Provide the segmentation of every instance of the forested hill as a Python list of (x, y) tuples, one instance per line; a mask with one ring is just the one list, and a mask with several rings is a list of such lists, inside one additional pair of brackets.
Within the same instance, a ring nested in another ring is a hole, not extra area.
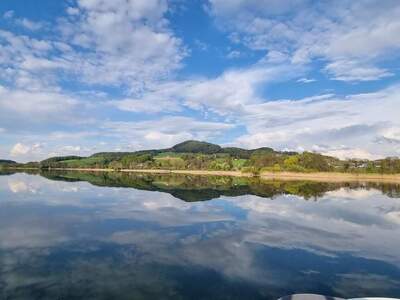
[(17, 164), (17, 162), (10, 160), (4, 160), (0, 159), (0, 165), (13, 165)]
[(24, 167), (33, 167), (45, 169), (52, 168), (97, 168), (122, 169), (159, 169), (182, 170), (205, 170), (238, 171), (256, 173), (266, 171), (321, 172), (347, 172), (370, 173), (400, 173), (400, 158), (388, 158), (374, 161), (362, 160), (342, 160), (332, 157), (310, 152), (297, 153), (276, 151), (271, 148), (265, 147), (251, 150), (233, 147), (222, 147), (218, 145), (205, 142), (189, 140), (167, 149), (160, 149), (144, 150), (133, 152), (103, 152), (94, 154), (88, 157), (74, 156), (53, 157), (39, 162), (18, 165)]

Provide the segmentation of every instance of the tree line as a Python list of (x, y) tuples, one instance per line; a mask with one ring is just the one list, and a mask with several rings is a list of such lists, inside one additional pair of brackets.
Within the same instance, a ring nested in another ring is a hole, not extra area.
[(312, 152), (306, 152), (300, 153), (275, 151), (267, 147), (250, 150), (232, 147), (225, 148), (209, 143), (193, 141), (187, 141), (168, 149), (148, 150), (133, 152), (107, 152), (97, 153), (89, 157), (71, 156), (65, 156), (53, 157), (36, 163), (34, 162), (19, 166), (33, 167), (45, 169), (60, 168), (80, 168), (123, 169), (156, 169), (179, 170), (202, 170), (225, 171), (238, 171), (256, 174), (263, 172), (280, 172), (284, 171), (295, 172), (337, 172), (360, 173), (376, 173), (389, 174), (400, 173), (400, 158), (388, 158), (374, 161), (364, 160), (342, 160)]

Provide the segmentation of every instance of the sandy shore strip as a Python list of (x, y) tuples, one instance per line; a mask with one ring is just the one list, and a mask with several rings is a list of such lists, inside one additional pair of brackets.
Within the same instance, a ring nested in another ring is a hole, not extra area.
[(377, 182), (396, 183), (400, 184), (400, 174), (359, 174), (349, 173), (327, 172), (304, 173), (294, 172), (264, 172), (259, 176), (264, 179), (289, 180), (303, 180), (307, 181), (330, 182)]

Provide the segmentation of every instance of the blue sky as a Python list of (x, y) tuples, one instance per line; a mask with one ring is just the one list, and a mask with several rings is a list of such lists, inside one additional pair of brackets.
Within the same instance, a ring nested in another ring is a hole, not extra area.
[(400, 155), (400, 58), (400, 4), (397, 0), (325, 1), (291, 0), (196, 0), (192, 1), (176, 0), (82, 0), (70, 1), (2, 0), (0, 6), (0, 157), (22, 161), (37, 160), (52, 155), (87, 155), (100, 151), (131, 151), (148, 148), (167, 147), (188, 139), (196, 139), (248, 148), (268, 146), (283, 150), (314, 151), (339, 157), (375, 158)]

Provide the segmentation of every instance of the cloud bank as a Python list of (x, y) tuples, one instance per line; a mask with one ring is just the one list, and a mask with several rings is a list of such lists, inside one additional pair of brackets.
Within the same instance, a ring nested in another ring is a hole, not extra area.
[[(399, 155), (400, 129), (398, 118), (400, 91), (399, 84), (400, 6), (397, 1), (370, 1), (345, 3), (315, 2), (304, 0), (266, 1), (229, 1), (211, 0), (196, 4), (154, 0), (149, 1), (133, 0), (126, 1), (78, 0), (60, 6), (60, 14), (48, 19), (28, 18), (23, 11), (13, 7), (1, 13), (0, 32), (0, 132), (2, 139), (0, 157), (25, 161), (44, 158), (49, 155), (74, 154), (87, 155), (100, 150), (135, 150), (150, 147), (166, 147), (187, 139), (200, 139), (227, 145), (246, 147), (271, 146), (281, 150), (316, 151), (339, 157), (374, 158)], [(192, 28), (199, 22), (189, 17), (196, 10), (205, 24), (205, 36)]]

